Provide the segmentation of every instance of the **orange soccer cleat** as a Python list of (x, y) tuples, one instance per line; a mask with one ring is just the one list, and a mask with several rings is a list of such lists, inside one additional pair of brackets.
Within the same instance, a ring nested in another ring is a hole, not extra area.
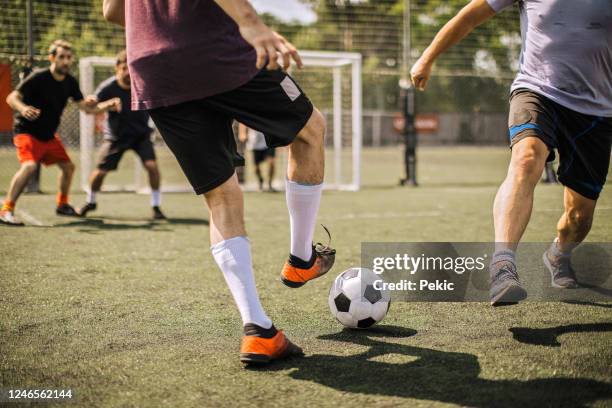
[(265, 329), (251, 323), (247, 323), (244, 327), (244, 336), (242, 342), (240, 356), (240, 361), (245, 364), (266, 364), (274, 360), (286, 358), (294, 356), (303, 356), (304, 354), (301, 348), (297, 346), (287, 339), (283, 332), (278, 330), (273, 326), (269, 329)]
[[(306, 262), (292, 255), (289, 258), (285, 263), (281, 272), (281, 280), (287, 287), (296, 288), (303, 286), (308, 281), (324, 275), (330, 270), (334, 263), (335, 259), (336, 250), (327, 245), (319, 243), (313, 246), (312, 257), (310, 261)], [(329, 237), (331, 243), (331, 237), (328, 230), (324, 227)]]

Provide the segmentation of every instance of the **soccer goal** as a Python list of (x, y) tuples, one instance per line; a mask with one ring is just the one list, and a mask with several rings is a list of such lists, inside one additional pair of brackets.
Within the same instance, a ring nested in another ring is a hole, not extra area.
[[(293, 68), (291, 74), (314, 103), (327, 118), (326, 153), (326, 167), (325, 186), (330, 189), (356, 191), (360, 188), (360, 178), (362, 135), (362, 101), (361, 54), (357, 53), (310, 51), (300, 51), (304, 66), (301, 70)], [(88, 178), (95, 165), (95, 153), (102, 141), (101, 126), (102, 116), (96, 116), (80, 113), (80, 156), (81, 186), (85, 191), (88, 187)], [(102, 189), (109, 191), (126, 191), (147, 192), (148, 185), (142, 166), (135, 155), (127, 153), (117, 172), (110, 173)], [(168, 192), (192, 191), (178, 164), (156, 130), (153, 135), (157, 157), (162, 175), (162, 190)], [(115, 58), (91, 56), (79, 59), (80, 86), (84, 94), (92, 94), (99, 83), (114, 74)], [(283, 188), (286, 168), (287, 148), (277, 149), (275, 186), (279, 189)], [(256, 184), (253, 171), (252, 152), (243, 151), (247, 164), (245, 170), (245, 190), (254, 189)]]

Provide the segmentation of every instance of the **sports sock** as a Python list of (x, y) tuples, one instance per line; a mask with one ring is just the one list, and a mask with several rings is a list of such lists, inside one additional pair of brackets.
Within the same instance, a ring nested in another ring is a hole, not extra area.
[(559, 247), (558, 238), (557, 236), (553, 241), (550, 247), (548, 252), (552, 257), (556, 259), (561, 258), (567, 258), (571, 256), (572, 251), (575, 246), (573, 245), (563, 250)]
[(516, 270), (516, 262), (514, 250), (506, 249), (495, 251), (492, 257), (489, 270), (490, 272), (490, 276), (493, 277), (497, 275), (497, 273), (501, 268), (503, 266), (510, 264), (513, 269)]
[(68, 202), (68, 194), (64, 194), (60, 192), (57, 195), (57, 203), (58, 207), (64, 204), (67, 204)]
[(253, 323), (266, 329), (272, 327), (272, 322), (263, 309), (258, 296), (254, 280), (250, 247), (250, 242), (245, 236), (238, 236), (218, 243), (211, 247), (213, 256), (217, 264), (222, 271), (227, 284), (238, 307), (244, 325), (248, 323)]
[(154, 207), (159, 207), (161, 204), (161, 194), (160, 190), (152, 190), (151, 193), (151, 206)]
[(96, 192), (91, 190), (88, 190), (87, 193), (87, 203), (91, 204), (95, 204), (96, 202)]
[(307, 262), (311, 259), (312, 253), (312, 243), (316, 218), (319, 207), (323, 187), (323, 183), (316, 185), (304, 185), (286, 179), (286, 199), (289, 212), (291, 237), (291, 247), (290, 254)]
[(3, 203), (1, 211), (8, 211), (13, 212), (15, 208), (15, 202), (9, 200), (5, 200)]

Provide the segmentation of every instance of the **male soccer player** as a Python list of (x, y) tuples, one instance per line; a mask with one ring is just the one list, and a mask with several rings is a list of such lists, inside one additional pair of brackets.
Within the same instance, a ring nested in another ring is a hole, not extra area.
[[(519, 71), (511, 87), (509, 122), (509, 134), (512, 153), (507, 176), (497, 194), (493, 208), (496, 248), (490, 267), (490, 296), (492, 305), (514, 303), (527, 297), (516, 271), (515, 251), (528, 223), (532, 211), (533, 193), (547, 161), (554, 158), (553, 147), (559, 151), (560, 161), (558, 172), (559, 181), (564, 185), (564, 211), (557, 225), (557, 236), (543, 256), (544, 263), (551, 275), (552, 285), (561, 288), (575, 288), (578, 284), (570, 263), (571, 251), (584, 240), (590, 230), (597, 200), (606, 180), (610, 159), (612, 137), (612, 7), (609, 1), (522, 0), (517, 2), (520, 12), (522, 43)], [(443, 27), (411, 70), (413, 84), (421, 90), (425, 89), (434, 60), (447, 49), (462, 39), (476, 27), (505, 8), (513, 5), (514, 0), (473, 0)]]
[(24, 225), (13, 217), (15, 204), (32, 174), (36, 171), (37, 163), (48, 165), (57, 164), (61, 170), (57, 200), (56, 214), (64, 216), (78, 216), (78, 214), (68, 202), (68, 195), (74, 169), (74, 165), (67, 154), (56, 132), (63, 111), (69, 98), (77, 102), (80, 109), (88, 113), (94, 113), (118, 109), (120, 103), (119, 99), (112, 99), (99, 104), (92, 95), (84, 99), (77, 81), (69, 72), (73, 61), (72, 44), (62, 40), (56, 40), (50, 45), (48, 55), (50, 67), (46, 69), (35, 70), (8, 95), (6, 101), (15, 112), (14, 143), (17, 148), (17, 155), (21, 165), (11, 182), (6, 198), (0, 211), (0, 222), (10, 225)]
[(246, 141), (246, 146), (248, 150), (252, 151), (255, 170), (255, 174), (258, 180), (259, 191), (263, 191), (264, 179), (262, 173), (262, 163), (267, 163), (268, 167), (268, 192), (277, 192), (272, 185), (275, 171), (275, 149), (267, 146), (265, 138), (262, 132), (257, 131), (240, 124), (239, 127), (239, 139), (242, 143)]
[(234, 169), (244, 161), (237, 155), (232, 126), (233, 119), (265, 134), (268, 147), (289, 145), (286, 197), (290, 217), (291, 245), (290, 255), (281, 272), (281, 280), (290, 287), (297, 287), (326, 273), (333, 264), (335, 251), (326, 247), (312, 245), (315, 221), (321, 197), (324, 166), (324, 118), (290, 76), (278, 68), (279, 53), (285, 70), (293, 58), (300, 67), (301, 61), (295, 47), (265, 25), (247, 0), (205, 0), (197, 2), (157, 0), (130, 1), (104, 0), (104, 12), (107, 19), (125, 25), (132, 87), (132, 109), (148, 110), (166, 142), (173, 152), (196, 193), (204, 195), (210, 213), (210, 235), (213, 257), (222, 271), (242, 317), (244, 329), (240, 358), (243, 363), (263, 363), (292, 355), (301, 355), (302, 351), (276, 329), (260, 304), (253, 277), (250, 243), (246, 236), (243, 214), (243, 197)]
[(116, 112), (109, 112), (103, 126), (104, 141), (100, 149), (98, 165), (90, 177), (90, 188), (87, 194), (87, 202), (78, 212), (83, 216), (97, 208), (96, 197), (108, 172), (116, 169), (124, 152), (131, 149), (138, 155), (147, 171), (151, 190), (151, 204), (153, 212), (153, 219), (166, 219), (160, 208), (161, 201), (160, 184), (160, 173), (157, 165), (154, 148), (150, 138), (152, 130), (149, 126), (149, 117), (146, 111), (131, 111), (130, 77), (127, 62), (127, 53), (122, 51), (116, 56), (115, 75), (101, 83), (96, 92), (97, 99), (101, 102), (116, 98), (121, 99), (121, 109)]

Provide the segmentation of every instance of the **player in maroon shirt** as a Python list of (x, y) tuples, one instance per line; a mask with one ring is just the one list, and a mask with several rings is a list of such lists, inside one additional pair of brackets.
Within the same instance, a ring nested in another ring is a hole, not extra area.
[(302, 62), (294, 46), (263, 23), (247, 0), (146, 0), (138, 1), (104, 0), (104, 15), (108, 20), (125, 25), (132, 94), (132, 109), (148, 110), (166, 143), (173, 152), (196, 193), (204, 195), (210, 214), (210, 235), (213, 257), (222, 271), (242, 317), (244, 332), (240, 358), (243, 363), (263, 363), (293, 355), (302, 355), (302, 351), (275, 328), (261, 306), (254, 283), (250, 246), (244, 226), (242, 193), (234, 169), (245, 162), (237, 152), (232, 127), (233, 119), (263, 133), (269, 147), (290, 146), (286, 185), (286, 198), (289, 211), (291, 236), (290, 254), (282, 269), (281, 280), (285, 285), (295, 288), (326, 273), (334, 263), (335, 249), (311, 244), (323, 186), (325, 120), (296, 83), (285, 71), (293, 59), (301, 68)]

